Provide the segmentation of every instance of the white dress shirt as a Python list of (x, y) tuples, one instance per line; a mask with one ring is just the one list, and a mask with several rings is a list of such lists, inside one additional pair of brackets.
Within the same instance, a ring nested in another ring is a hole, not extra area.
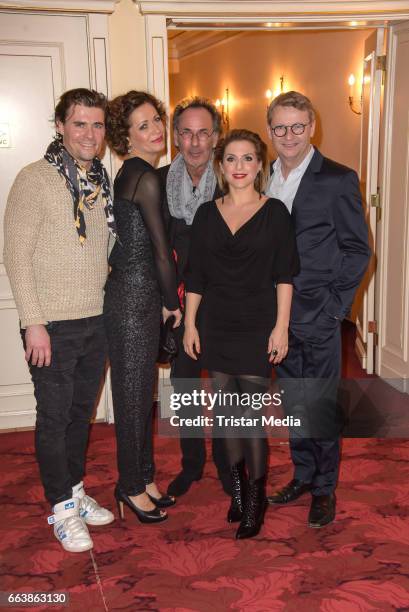
[(281, 159), (277, 158), (273, 165), (273, 173), (270, 179), (265, 192), (267, 196), (279, 199), (285, 204), (291, 214), (294, 199), (298, 190), (302, 178), (315, 152), (315, 148), (311, 145), (309, 152), (300, 164), (296, 168), (292, 169), (286, 179), (283, 177)]

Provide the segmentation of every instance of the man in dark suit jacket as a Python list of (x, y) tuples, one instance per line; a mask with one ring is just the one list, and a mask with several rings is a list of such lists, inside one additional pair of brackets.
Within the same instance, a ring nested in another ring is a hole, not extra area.
[(291, 313), (288, 356), (276, 370), (286, 394), (283, 398), (285, 408), (295, 416), (301, 417), (302, 426), (298, 434), (295, 427), (290, 433), (290, 447), (295, 476), (288, 484), (267, 499), (273, 504), (284, 504), (294, 500), (307, 491), (312, 491), (312, 500), (308, 521), (309, 527), (323, 527), (335, 518), (335, 495), (340, 459), (340, 441), (336, 400), (338, 383), (341, 373), (341, 322), (348, 312), (369, 260), (368, 234), (364, 216), (358, 178), (354, 171), (322, 156), (310, 143), (315, 127), (315, 112), (309, 99), (297, 92), (287, 92), (275, 98), (268, 109), (268, 132), (279, 157), (272, 165), (272, 174), (267, 190), (268, 194), (282, 200), (290, 211), (295, 224), (301, 271), (295, 279)]
[[(170, 243), (176, 254), (178, 283), (184, 283), (189, 250), (191, 225), (197, 208), (203, 203), (221, 196), (213, 169), (213, 152), (221, 132), (221, 116), (211, 101), (205, 98), (193, 97), (181, 101), (175, 108), (173, 118), (174, 142), (179, 151), (172, 164), (158, 169), (166, 185), (165, 201), (163, 208), (169, 231)], [(182, 455), (182, 470), (168, 487), (168, 494), (179, 496), (187, 492), (193, 482), (201, 478), (206, 458), (205, 441), (202, 428), (196, 427), (192, 438), (192, 427), (180, 432), (180, 443)], [(182, 343), (184, 328), (183, 323), (176, 331), (178, 338), (180, 350), (172, 366), (171, 377), (176, 391), (187, 392), (189, 385), (187, 379), (199, 379), (201, 374), (200, 354), (195, 361), (184, 352)], [(231, 489), (230, 471), (225, 456), (223, 438), (213, 438), (212, 443), (213, 458), (224, 490), (229, 494)], [(178, 413), (179, 417), (192, 417), (191, 408), (180, 409)]]

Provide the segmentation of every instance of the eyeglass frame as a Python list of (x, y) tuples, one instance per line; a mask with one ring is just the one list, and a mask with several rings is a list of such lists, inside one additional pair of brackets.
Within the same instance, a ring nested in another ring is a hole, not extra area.
[[(205, 128), (201, 128), (196, 132), (191, 131), (193, 130), (188, 129), (180, 131), (176, 130), (177, 134), (184, 140), (190, 140), (191, 143), (195, 135), (199, 141), (203, 142), (207, 142), (215, 133), (214, 129), (209, 133)], [(205, 137), (201, 139), (200, 133)]]
[[(297, 122), (291, 125), (279, 125), (272, 127), (271, 125), (270, 128), (272, 132), (277, 138), (281, 138), (286, 136), (289, 128), (293, 134), (296, 135), (302, 135), (305, 131), (305, 129), (307, 126), (312, 124), (311, 120), (310, 122), (306, 123), (306, 124), (299, 122)], [(285, 130), (284, 134), (278, 135), (277, 135), (275, 131), (278, 128), (284, 128)], [(298, 133), (294, 132), (293, 128), (296, 126), (301, 126), (303, 127), (302, 131)]]

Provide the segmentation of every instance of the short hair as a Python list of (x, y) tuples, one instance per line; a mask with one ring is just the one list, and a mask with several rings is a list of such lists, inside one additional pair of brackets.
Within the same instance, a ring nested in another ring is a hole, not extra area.
[(214, 162), (214, 169), (220, 188), (224, 193), (228, 193), (229, 187), (221, 171), (220, 164), (223, 160), (226, 148), (230, 143), (238, 141), (246, 141), (254, 145), (257, 158), (262, 163), (262, 167), (256, 177), (254, 185), (255, 189), (260, 193), (263, 191), (266, 185), (269, 173), (269, 164), (266, 144), (257, 133), (251, 131), (246, 129), (233, 129), (227, 133), (225, 137), (221, 139), (215, 149)]
[(289, 107), (293, 107), (299, 110), (308, 112), (310, 121), (314, 121), (316, 113), (314, 108), (309, 98), (302, 94), (296, 91), (290, 91), (281, 94), (274, 98), (270, 104), (267, 111), (267, 121), (270, 126), (274, 109), (278, 106)]
[(74, 105), (84, 105), (82, 106), (101, 108), (106, 114), (107, 104), (107, 99), (104, 94), (96, 91), (84, 88), (78, 88), (69, 90), (62, 94), (57, 105), (55, 106), (54, 119), (55, 124), (58, 122), (65, 123), (69, 109)]
[(109, 145), (119, 156), (123, 156), (128, 153), (129, 143), (128, 139), (129, 131), (129, 117), (135, 109), (147, 103), (153, 106), (163, 122), (166, 115), (164, 105), (154, 96), (148, 92), (131, 90), (124, 94), (116, 97), (108, 103), (106, 122), (106, 139)]
[(195, 108), (202, 108), (208, 111), (212, 118), (213, 130), (215, 133), (220, 134), (222, 130), (221, 123), (222, 125), (222, 118), (214, 103), (210, 99), (200, 96), (195, 96), (182, 99), (176, 106), (174, 110), (172, 124), (173, 129), (177, 131), (180, 117), (186, 109)]

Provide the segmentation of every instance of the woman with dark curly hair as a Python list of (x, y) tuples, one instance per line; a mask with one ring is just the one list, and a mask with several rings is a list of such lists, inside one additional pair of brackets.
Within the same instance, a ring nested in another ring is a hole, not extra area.
[(109, 102), (106, 123), (106, 135), (109, 146), (120, 156), (124, 157), (124, 162), (114, 181), (114, 208), (118, 237), (109, 259), (111, 270), (106, 286), (104, 314), (108, 339), (117, 444), (117, 454), (119, 478), (115, 491), (120, 517), (124, 518), (124, 503), (132, 510), (141, 522), (159, 522), (168, 518), (164, 508), (175, 504), (175, 499), (167, 495), (161, 495), (154, 481), (154, 467), (152, 445), (152, 409), (156, 358), (158, 353), (161, 310), (164, 322), (171, 315), (175, 316), (175, 327), (181, 320), (173, 259), (168, 243), (161, 213), (162, 189), (159, 176), (153, 167), (165, 146), (164, 110), (162, 104), (153, 96), (144, 92), (130, 91)]
[[(217, 200), (202, 204), (196, 213), (192, 226), (187, 279), (184, 347), (189, 356), (196, 360), (196, 353), (201, 353), (202, 363), (212, 377), (215, 392), (221, 390), (223, 398), (240, 397), (240, 404), (230, 406), (228, 415), (224, 405), (218, 407), (222, 424), (226, 416), (234, 418), (224, 428), (225, 445), (232, 475), (232, 499), (227, 518), (229, 522), (241, 521), (235, 537), (242, 539), (255, 536), (260, 530), (266, 505), (265, 480), (267, 465), (267, 443), (262, 427), (254, 427), (252, 438), (249, 431), (235, 425), (242, 419), (258, 416), (250, 403), (244, 401), (244, 396), (253, 399), (268, 390), (272, 366), (285, 358), (288, 348), (288, 330), (292, 292), (292, 276), (298, 272), (298, 258), (291, 218), (284, 204), (280, 201), (263, 195), (268, 170), (267, 147), (258, 134), (244, 129), (230, 131), (216, 148), (214, 162), (220, 188), (225, 195)], [(201, 307), (200, 330), (196, 329), (196, 314), (200, 303)]]

